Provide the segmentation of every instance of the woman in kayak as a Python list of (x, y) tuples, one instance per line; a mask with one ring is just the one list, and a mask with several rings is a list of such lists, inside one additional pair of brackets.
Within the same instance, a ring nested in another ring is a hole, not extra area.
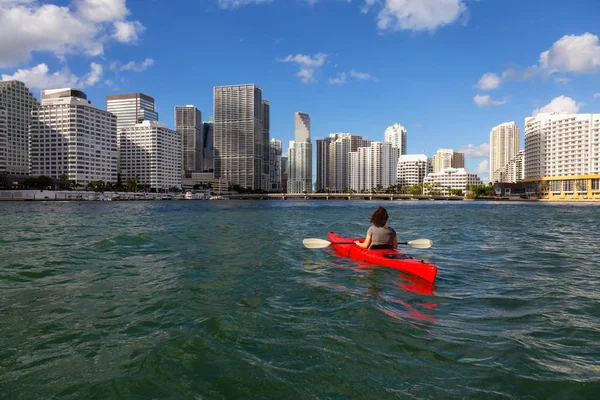
[(386, 225), (388, 218), (389, 218), (386, 209), (380, 206), (371, 216), (370, 221), (373, 225), (369, 228), (364, 241), (362, 242), (356, 240), (355, 244), (363, 248), (378, 249), (384, 249), (397, 248), (398, 244), (396, 233), (394, 229)]

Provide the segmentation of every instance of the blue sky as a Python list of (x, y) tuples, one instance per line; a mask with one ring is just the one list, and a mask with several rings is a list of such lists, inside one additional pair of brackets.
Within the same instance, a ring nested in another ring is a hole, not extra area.
[(38, 94), (42, 88), (81, 86), (93, 103), (103, 108), (107, 94), (139, 91), (155, 97), (161, 121), (173, 127), (173, 106), (195, 104), (206, 119), (212, 115), (212, 87), (218, 85), (254, 83), (262, 87), (264, 98), (271, 101), (271, 137), (283, 140), (285, 150), (293, 135), (294, 111), (308, 112), (312, 118), (313, 138), (324, 137), (333, 132), (347, 132), (382, 141), (385, 128), (397, 121), (408, 129), (408, 152), (434, 154), (438, 148), (467, 149), (467, 168), (487, 178), (487, 146), (491, 127), (513, 119), (522, 130), (524, 119), (536, 111), (598, 112), (600, 108), (600, 3), (596, 0), (478, 0), (115, 0), (0, 0), (0, 74), (3, 79), (22, 79)]

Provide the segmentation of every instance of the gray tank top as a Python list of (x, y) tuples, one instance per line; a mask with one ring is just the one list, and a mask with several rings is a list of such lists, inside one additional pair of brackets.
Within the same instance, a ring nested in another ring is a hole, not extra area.
[(386, 226), (382, 227), (377, 227), (373, 225), (368, 229), (367, 235), (370, 235), (372, 239), (371, 246), (387, 245), (391, 245), (394, 237), (396, 237), (396, 233), (394, 229), (390, 227)]

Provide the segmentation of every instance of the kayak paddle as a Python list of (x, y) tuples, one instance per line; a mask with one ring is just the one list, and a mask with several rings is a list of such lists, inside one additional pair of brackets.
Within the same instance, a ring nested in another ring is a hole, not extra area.
[[(303, 240), (303, 245), (310, 249), (325, 248), (333, 244), (356, 244), (353, 242), (330, 242), (326, 240), (315, 238), (308, 238)], [(432, 241), (428, 239), (418, 239), (413, 241), (405, 242), (398, 242), (399, 245), (407, 245), (412, 248), (425, 249), (432, 247)]]

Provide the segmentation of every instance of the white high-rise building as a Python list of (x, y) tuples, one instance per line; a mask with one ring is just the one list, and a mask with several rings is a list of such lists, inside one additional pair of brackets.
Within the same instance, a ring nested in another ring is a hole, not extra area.
[(192, 173), (203, 171), (203, 152), (204, 148), (203, 139), (204, 134), (203, 130), (202, 115), (201, 111), (192, 105), (175, 106), (175, 124), (176, 130), (180, 135), (182, 139), (182, 171), (183, 177), (190, 178)]
[(132, 126), (145, 120), (154, 121), (158, 121), (158, 114), (155, 110), (155, 103), (154, 98), (141, 93), (132, 93), (128, 94), (122, 94), (110, 95), (106, 97), (106, 110), (117, 116), (117, 128), (118, 134), (121, 129)]
[(427, 155), (421, 154), (416, 154), (414, 155), (403, 155), (399, 157), (397, 168), (397, 185), (401, 187), (415, 185), (423, 183), (425, 178), (429, 172), (430, 166)]
[(329, 184), (331, 192), (346, 192), (350, 186), (348, 157), (348, 153), (358, 151), (359, 147), (364, 146), (370, 146), (371, 141), (366, 141), (360, 136), (353, 135), (349, 133), (333, 133), (329, 135)]
[[(469, 186), (476, 185), (482, 185), (483, 183), (479, 177), (476, 174), (470, 173), (463, 168), (445, 168), (438, 172), (429, 174), (425, 177), (424, 182), (426, 184), (431, 184), (436, 185), (438, 190), (444, 195), (450, 195), (452, 190), (457, 190), (466, 191), (468, 184)], [(425, 190), (425, 194), (427, 194), (428, 190)]]
[(398, 160), (399, 149), (392, 147), (391, 143), (381, 142), (372, 142), (369, 147), (359, 147), (356, 152), (350, 152), (348, 157), (349, 181), (349, 188), (358, 192), (365, 190), (371, 191), (379, 187), (385, 189), (392, 185), (396, 185), (396, 171)]
[(262, 89), (255, 84), (243, 84), (245, 85), (219, 86), (214, 88), (214, 172), (216, 178), (225, 177), (233, 185), (238, 185), (244, 188), (267, 191), (268, 174), (264, 174), (264, 161), (265, 145), (264, 140), (263, 109)]
[(534, 117), (527, 118), (525, 122), (525, 178), (533, 178), (556, 177), (596, 174), (600, 173), (600, 151), (599, 147), (600, 131), (600, 114), (579, 114), (541, 113)]
[(290, 141), (289, 152), (289, 165), (290, 171), (288, 183), (288, 193), (310, 193), (313, 191), (312, 178), (312, 144), (310, 141), (310, 134), (311, 128), (309, 115), (304, 113), (295, 112), (295, 141)]
[(490, 173), (489, 177), (491, 182), (502, 182), (515, 183), (509, 181), (504, 175), (505, 169), (508, 163), (516, 156), (519, 151), (520, 139), (520, 132), (518, 126), (515, 125), (514, 121), (510, 121), (499, 125), (493, 128), (490, 132)]
[(181, 142), (181, 135), (158, 122), (146, 120), (131, 127), (123, 128), (121, 135), (121, 171), (123, 183), (129, 178), (138, 179), (138, 184), (149, 185), (151, 190), (162, 191), (175, 187), (181, 187), (181, 165), (182, 161)]
[(524, 177), (524, 152), (525, 151), (521, 150), (511, 159), (505, 167), (503, 173), (504, 181), (510, 183), (516, 183), (521, 181)]
[(405, 127), (396, 123), (395, 124), (387, 128), (384, 134), (384, 142), (388, 142), (392, 144), (392, 147), (399, 149), (401, 155), (407, 155), (407, 132)]
[(0, 173), (5, 172), (12, 175), (25, 175), (29, 174), (28, 143), (29, 126), (31, 121), (31, 112), (34, 107), (39, 106), (36, 99), (23, 82), (13, 80), (11, 81), (0, 81), (0, 106), (4, 111), (4, 115), (3, 122), (0, 120)]
[(436, 173), (446, 168), (453, 168), (457, 169), (464, 168), (465, 164), (465, 153), (456, 152), (451, 149), (446, 149), (440, 148), (436, 154), (432, 156), (431, 163), (433, 168), (433, 172)]
[(29, 132), (29, 157), (31, 174), (47, 176), (58, 179), (64, 174), (71, 180), (75, 181), (79, 184), (86, 185), (90, 182), (101, 180), (105, 183), (117, 183), (117, 148), (116, 117), (111, 113), (99, 109), (88, 101), (83, 91), (67, 88), (63, 89), (46, 90), (42, 91), (42, 102), (40, 106), (34, 107)]

